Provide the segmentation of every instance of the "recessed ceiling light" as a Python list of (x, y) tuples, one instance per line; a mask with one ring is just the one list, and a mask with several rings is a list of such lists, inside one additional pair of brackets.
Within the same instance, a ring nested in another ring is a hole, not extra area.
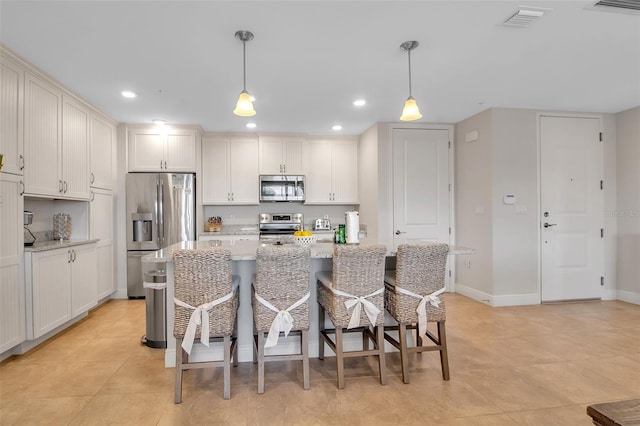
[(366, 103), (367, 102), (363, 99), (357, 99), (359, 100), (355, 100), (353, 103), (354, 106), (364, 106)]
[(152, 121), (155, 125), (162, 126), (166, 125), (167, 122), (165, 120), (157, 119), (153, 119)]
[(332, 128), (334, 131), (338, 131), (342, 129), (342, 126), (338, 124), (334, 125), (333, 124)]
[(121, 95), (126, 98), (133, 98), (137, 97), (137, 94), (134, 92), (125, 90), (121, 92)]
[(250, 122), (246, 124), (246, 127), (249, 128), (256, 128), (256, 123)]

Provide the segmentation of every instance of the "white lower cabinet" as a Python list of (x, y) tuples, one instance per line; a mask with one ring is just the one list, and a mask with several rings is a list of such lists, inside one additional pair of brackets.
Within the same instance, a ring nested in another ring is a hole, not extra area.
[(27, 338), (35, 339), (40, 337), (75, 317), (87, 311), (97, 303), (97, 271), (96, 248), (94, 243), (37, 252), (27, 252), (26, 257), (27, 295)]

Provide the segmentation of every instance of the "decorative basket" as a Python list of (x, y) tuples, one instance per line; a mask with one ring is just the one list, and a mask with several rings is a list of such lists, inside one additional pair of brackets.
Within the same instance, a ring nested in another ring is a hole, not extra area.
[(314, 236), (293, 236), (293, 240), (296, 245), (303, 247), (307, 247), (316, 242), (316, 237)]
[(208, 232), (220, 232), (222, 227), (222, 224), (218, 223), (211, 223), (207, 222), (209, 223), (205, 223), (205, 231)]

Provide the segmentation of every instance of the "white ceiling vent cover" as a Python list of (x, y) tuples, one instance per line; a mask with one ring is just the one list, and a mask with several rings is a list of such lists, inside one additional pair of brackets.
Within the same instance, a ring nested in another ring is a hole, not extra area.
[(522, 8), (517, 11), (507, 19), (504, 21), (504, 25), (509, 26), (522, 27), (526, 27), (543, 16), (546, 10), (535, 8)]
[(602, 0), (596, 2), (593, 6), (594, 9), (614, 9), (619, 12), (624, 13), (632, 13), (636, 14), (640, 13), (640, 0)]

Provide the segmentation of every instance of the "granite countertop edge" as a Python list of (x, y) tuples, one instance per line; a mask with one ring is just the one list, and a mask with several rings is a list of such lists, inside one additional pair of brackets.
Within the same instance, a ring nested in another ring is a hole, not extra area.
[(25, 252), (39, 252), (58, 249), (87, 244), (96, 243), (100, 240), (98, 239), (79, 239), (77, 240), (58, 240), (38, 241), (32, 246), (25, 246), (24, 249)]

